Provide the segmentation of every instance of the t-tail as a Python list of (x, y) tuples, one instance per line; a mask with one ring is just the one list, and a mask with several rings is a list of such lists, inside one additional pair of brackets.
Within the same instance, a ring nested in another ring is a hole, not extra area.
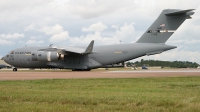
[(167, 10), (163, 10), (161, 14), (159, 16), (155, 21), (141, 37), (136, 43), (165, 43), (170, 37), (179, 27), (186, 19), (191, 19), (191, 15), (195, 14), (194, 13), (193, 11), (194, 9), (185, 10), (169, 9), (165, 9)]

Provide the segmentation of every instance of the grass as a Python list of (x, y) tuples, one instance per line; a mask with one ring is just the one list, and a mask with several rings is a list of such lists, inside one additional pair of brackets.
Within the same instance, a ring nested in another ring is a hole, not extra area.
[(75, 112), (79, 111), (84, 112), (93, 111), (98, 112), (98, 111), (102, 112), (131, 111), (151, 111), (158, 112), (162, 111), (169, 112), (189, 112), (187, 111), (195, 112), (200, 111), (200, 77), (171, 77), (169, 78), (138, 78), (116, 79), (62, 79), (40, 80), (11, 81), (0, 81), (0, 111), (19, 112), (35, 111), (38, 112), (52, 112), (54, 111), (59, 112), (63, 112), (70, 111)]

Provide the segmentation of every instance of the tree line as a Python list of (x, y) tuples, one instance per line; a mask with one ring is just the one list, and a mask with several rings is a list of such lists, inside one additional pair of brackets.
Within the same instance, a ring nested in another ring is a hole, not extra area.
[(164, 67), (179, 68), (196, 68), (200, 65), (199, 64), (195, 62), (183, 61), (168, 61), (152, 60), (147, 60), (141, 59), (141, 61), (131, 62), (127, 62), (126, 64), (128, 67), (133, 66), (137, 67), (146, 66), (153, 66), (151, 67), (156, 66), (161, 66), (162, 68)]

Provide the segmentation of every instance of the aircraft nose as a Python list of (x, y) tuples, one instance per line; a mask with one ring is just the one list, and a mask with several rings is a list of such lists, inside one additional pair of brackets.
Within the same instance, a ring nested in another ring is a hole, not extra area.
[(5, 56), (0, 59), (6, 61), (6, 54)]

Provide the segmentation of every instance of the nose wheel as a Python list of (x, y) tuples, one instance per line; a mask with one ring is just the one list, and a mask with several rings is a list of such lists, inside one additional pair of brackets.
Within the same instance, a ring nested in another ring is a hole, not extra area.
[(13, 68), (13, 71), (16, 72), (17, 70), (17, 68)]

